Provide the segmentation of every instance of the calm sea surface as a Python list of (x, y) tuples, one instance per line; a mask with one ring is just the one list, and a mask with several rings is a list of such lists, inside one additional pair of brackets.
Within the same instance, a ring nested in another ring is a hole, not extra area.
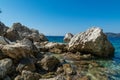
[[(108, 79), (113, 80), (120, 80), (120, 36), (119, 38), (115, 37), (110, 37), (108, 38), (111, 43), (112, 43), (115, 48), (115, 57), (114, 55), (113, 60), (99, 60), (99, 62), (109, 69), (106, 73), (108, 74), (110, 78)], [(58, 42), (63, 43), (63, 40), (64, 36), (47, 36), (48, 40), (51, 42)]]

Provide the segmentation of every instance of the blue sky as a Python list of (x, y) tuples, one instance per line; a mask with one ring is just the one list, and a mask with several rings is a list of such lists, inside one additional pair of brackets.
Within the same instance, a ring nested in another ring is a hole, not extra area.
[(47, 35), (63, 35), (66, 33), (70, 32), (74, 34), (84, 31), (88, 28), (95, 26), (101, 27), (104, 31), (105, 32), (114, 32), (119, 33), (120, 31), (120, 0), (0, 0), (0, 7), (2, 11), (2, 12), (0, 15), (0, 20), (6, 24), (7, 26), (11, 26), (14, 22), (19, 22), (29, 27), (30, 28), (34, 28), (39, 30), (39, 32), (41, 32)]

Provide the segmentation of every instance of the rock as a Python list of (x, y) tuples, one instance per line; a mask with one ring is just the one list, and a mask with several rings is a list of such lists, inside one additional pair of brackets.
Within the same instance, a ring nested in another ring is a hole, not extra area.
[(8, 72), (9, 74), (9, 70), (11, 69), (13, 63), (11, 59), (7, 58), (0, 60), (0, 78), (4, 78), (5, 77)]
[(6, 31), (7, 31), (8, 27), (6, 27), (1, 21), (0, 23), (0, 36), (3, 36)]
[(90, 53), (97, 56), (102, 57), (107, 57), (109, 58), (113, 56), (114, 54), (114, 48), (110, 42), (108, 41), (107, 37), (103, 32), (103, 30), (97, 27), (94, 27), (89, 29), (85, 32), (83, 32), (76, 35), (72, 38), (68, 45), (69, 50), (74, 52), (79, 51), (83, 53)]
[(48, 40), (44, 34), (40, 33), (40, 35), (39, 33), (40, 41), (48, 41)]
[(16, 69), (16, 71), (22, 72), (22, 70), (32, 71), (32, 72), (36, 70), (35, 63), (36, 62), (35, 59), (31, 58), (22, 58), (19, 63)]
[(49, 52), (57, 53), (61, 53), (66, 51), (66, 44), (62, 43), (61, 43), (50, 42), (46, 44), (45, 47), (47, 49), (49, 49)]
[(6, 45), (7, 44), (11, 44), (12, 42), (6, 38), (2, 36), (0, 36), (0, 44)]
[(23, 70), (21, 76), (19, 75), (13, 80), (39, 80), (41, 77), (41, 75), (37, 73), (34, 73), (30, 71)]
[(58, 59), (56, 57), (52, 56), (47, 56), (47, 55), (39, 62), (38, 60), (37, 64), (45, 70), (48, 71), (55, 71), (60, 63)]
[(80, 80), (91, 80), (89, 76), (82, 76), (84, 77), (80, 78)]
[(13, 44), (7, 45), (5, 45), (2, 49), (2, 51), (3, 53), (11, 58), (15, 59), (19, 60), (18, 59), (31, 56), (34, 56), (35, 53), (37, 53), (37, 51), (33, 44), (30, 40), (26, 39), (22, 40), (21, 42)]
[(68, 43), (71, 39), (73, 36), (73, 34), (69, 33), (67, 33), (64, 38), (64, 42), (67, 42)]
[(76, 72), (70, 64), (66, 63), (64, 64), (63, 65), (63, 69), (65, 74), (68, 75), (75, 74)]
[(19, 40), (21, 39), (17, 31), (13, 29), (9, 28), (11, 29), (8, 29), (4, 35), (4, 36), (10, 40), (10, 41), (14, 41)]
[(26, 37), (27, 36), (33, 32), (28, 28), (20, 23), (13, 23), (12, 28), (13, 29), (17, 31), (18, 31), (19, 35), (22, 39)]
[(19, 35), (22, 39), (26, 37), (33, 40), (34, 42), (39, 41), (48, 41), (48, 40), (43, 34), (38, 32), (37, 30), (31, 29), (28, 28), (20, 23), (14, 23), (12, 27), (12, 29), (16, 30), (19, 34)]
[(2, 80), (10, 80), (12, 79), (8, 76), (7, 76)]

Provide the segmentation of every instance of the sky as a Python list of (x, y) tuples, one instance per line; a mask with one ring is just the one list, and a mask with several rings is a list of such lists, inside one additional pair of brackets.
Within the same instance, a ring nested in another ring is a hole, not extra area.
[(46, 35), (64, 35), (69, 32), (73, 33), (74, 34), (85, 31), (87, 29), (94, 26), (102, 28), (104, 32), (111, 32), (120, 33), (120, 0), (0, 0), (0, 8), (2, 11), (2, 13), (0, 15), (0, 21), (1, 21), (6, 25), (10, 27), (11, 27), (13, 23), (18, 22), (23, 23), (21, 24), (28, 26), (26, 27), (33, 28), (39, 30), (39, 32), (43, 33)]

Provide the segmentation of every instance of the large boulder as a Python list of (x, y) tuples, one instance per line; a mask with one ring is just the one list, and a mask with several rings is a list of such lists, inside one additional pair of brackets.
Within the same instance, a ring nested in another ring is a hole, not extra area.
[(69, 33), (67, 33), (64, 38), (64, 42), (69, 42), (73, 36), (73, 34)]
[(3, 46), (2, 51), (4, 54), (14, 59), (18, 59), (26, 57), (33, 56), (37, 51), (37, 50), (31, 41), (27, 39), (25, 39), (20, 42), (19, 43), (11, 44)]
[(71, 40), (68, 45), (69, 50), (75, 52), (75, 51), (79, 51), (85, 53), (89, 53), (93, 54), (97, 56), (104, 57), (108, 57), (108, 58), (113, 56), (114, 54), (114, 48), (110, 42), (108, 41), (107, 37), (103, 32), (103, 30), (97, 27), (92, 27), (94, 28), (91, 28), (86, 31), (75, 35)]
[(0, 60), (0, 78), (4, 78), (9, 72), (11, 68), (13, 63), (11, 59), (7, 58)]
[(3, 36), (6, 31), (7, 31), (8, 27), (6, 27), (1, 21), (0, 23), (0, 36)]

